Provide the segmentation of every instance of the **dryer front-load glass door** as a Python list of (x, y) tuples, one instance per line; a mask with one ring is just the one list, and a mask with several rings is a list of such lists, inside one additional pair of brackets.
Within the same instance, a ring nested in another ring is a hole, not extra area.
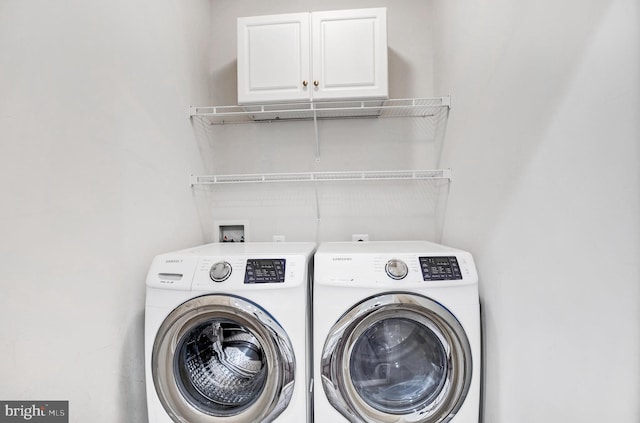
[(152, 355), (152, 368), (155, 387), (162, 404), (169, 415), (175, 422), (228, 423), (255, 421), (271, 421), (285, 409), (291, 398), (295, 367), (293, 349), (286, 333), (271, 315), (254, 303), (236, 296), (213, 294), (194, 298), (175, 309), (165, 320), (158, 331)]
[(453, 417), (464, 401), (471, 381), (471, 349), (463, 328), (454, 316), (440, 304), (426, 297), (410, 293), (394, 292), (380, 295), (367, 299), (347, 311), (333, 327), (326, 341), (322, 357), (323, 387), (329, 400), (335, 408), (352, 421), (377, 422), (386, 421), (423, 423), (446, 422)]
[(431, 403), (443, 389), (449, 368), (446, 349), (435, 331), (409, 318), (398, 318), (394, 317), (378, 321), (364, 331), (354, 344), (349, 360), (349, 368), (352, 382), (359, 396), (371, 407), (390, 414), (402, 414), (413, 410), (417, 404)]

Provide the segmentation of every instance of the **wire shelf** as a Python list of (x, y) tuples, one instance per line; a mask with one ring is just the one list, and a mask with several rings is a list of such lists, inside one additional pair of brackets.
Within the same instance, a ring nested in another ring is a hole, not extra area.
[(233, 106), (218, 106), (190, 107), (190, 116), (200, 118), (213, 125), (279, 121), (323, 119), (358, 118), (372, 117), (381, 118), (426, 117), (433, 117), (438, 118), (446, 115), (450, 107), (450, 96), (445, 97), (401, 99), (350, 101), (334, 101), (268, 104)]
[(256, 174), (214, 175), (191, 175), (191, 185), (199, 185), (253, 183), (303, 182), (344, 181), (417, 180), (435, 180), (442, 179), (451, 180), (451, 169), (439, 169), (435, 170), (410, 170), (388, 171), (355, 171), (333, 172), (312, 172), (290, 173)]

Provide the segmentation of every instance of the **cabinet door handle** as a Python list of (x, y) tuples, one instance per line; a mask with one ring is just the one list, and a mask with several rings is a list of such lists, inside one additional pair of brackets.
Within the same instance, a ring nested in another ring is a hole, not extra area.
[(302, 83), (304, 87), (307, 87), (308, 85), (308, 81), (304, 80), (303, 79)]
[(313, 85), (316, 87), (320, 86), (319, 85), (319, 81), (315, 80), (314, 79)]

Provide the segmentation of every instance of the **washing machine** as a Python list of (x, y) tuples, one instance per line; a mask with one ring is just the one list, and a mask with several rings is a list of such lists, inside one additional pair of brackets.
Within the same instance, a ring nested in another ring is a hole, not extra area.
[(479, 423), (481, 343), (478, 277), (472, 256), (467, 252), (427, 242), (412, 241), (408, 242), (353, 242), (320, 244), (314, 257), (314, 335), (314, 422), (423, 423)]
[(300, 423), (310, 418), (310, 381), (311, 363), (307, 356), (310, 339), (309, 265), (316, 245), (311, 243), (217, 243), (160, 255), (154, 258), (146, 279), (145, 336), (146, 383), (149, 423), (230, 423), (259, 422)]

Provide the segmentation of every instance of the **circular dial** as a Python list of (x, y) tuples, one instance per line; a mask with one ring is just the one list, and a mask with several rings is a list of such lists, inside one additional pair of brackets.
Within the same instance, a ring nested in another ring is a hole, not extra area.
[(387, 275), (393, 279), (398, 280), (402, 279), (407, 276), (408, 272), (408, 267), (404, 261), (396, 259), (392, 259), (387, 262), (385, 268), (385, 272), (386, 270)]
[(215, 282), (222, 282), (228, 278), (231, 275), (232, 269), (231, 265), (225, 261), (220, 261), (213, 264), (209, 272), (210, 278)]

